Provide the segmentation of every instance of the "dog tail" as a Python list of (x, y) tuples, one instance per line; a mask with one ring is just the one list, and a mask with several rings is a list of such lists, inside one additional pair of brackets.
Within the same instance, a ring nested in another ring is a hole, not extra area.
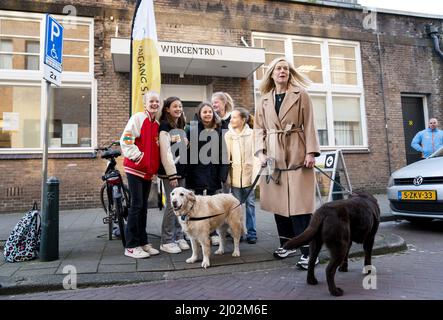
[(317, 211), (312, 217), (309, 226), (306, 228), (304, 232), (297, 236), (286, 242), (283, 246), (284, 249), (293, 249), (309, 244), (310, 241), (314, 238), (316, 234), (320, 229), (322, 225), (324, 217), (324, 215), (320, 214)]

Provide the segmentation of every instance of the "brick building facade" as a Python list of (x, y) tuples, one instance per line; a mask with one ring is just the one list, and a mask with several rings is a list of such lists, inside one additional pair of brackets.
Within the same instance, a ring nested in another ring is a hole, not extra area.
[[(373, 192), (384, 191), (390, 172), (406, 165), (406, 148), (410, 141), (405, 140), (403, 111), (405, 98), (415, 98), (423, 110), (422, 127), (428, 118), (435, 117), (443, 123), (443, 62), (435, 53), (425, 27), (430, 24), (442, 28), (443, 20), (436, 17), (413, 16), (380, 12), (376, 14), (376, 30), (370, 26), (369, 14), (352, 1), (334, 5), (332, 1), (314, 4), (301, 1), (275, 1), (253, 0), (249, 1), (155, 0), (154, 4), (158, 37), (159, 41), (179, 42), (238, 47), (257, 46), (275, 41), (283, 43), (284, 54), (305, 57), (311, 64), (312, 73), (322, 75), (323, 83), (317, 86), (318, 104), (325, 107), (325, 138), (335, 137), (335, 143), (325, 143), (321, 150), (333, 150), (340, 147), (337, 128), (338, 124), (327, 118), (332, 115), (338, 119), (336, 101), (355, 106), (356, 114), (362, 113), (356, 125), (360, 133), (357, 140), (343, 147), (345, 160), (353, 187), (366, 189)], [(91, 22), (93, 53), (89, 53), (89, 61), (92, 65), (92, 78), (86, 81), (91, 92), (91, 143), (85, 149), (51, 152), (49, 156), (48, 175), (60, 178), (60, 209), (93, 207), (99, 205), (100, 178), (106, 163), (95, 155), (93, 148), (119, 138), (129, 115), (129, 72), (116, 72), (111, 49), (111, 38), (129, 38), (135, 1), (107, 0), (77, 0), (74, 5), (76, 17), (88, 18)], [(22, 211), (30, 208), (32, 202), (40, 199), (41, 167), (41, 151), (22, 149), (9, 151), (4, 147), (0, 152), (0, 212)], [(245, 77), (228, 77), (184, 74), (162, 74), (162, 85), (181, 85), (185, 91), (187, 85), (205, 86), (209, 97), (212, 92), (225, 91), (232, 95), (237, 104), (253, 110), (257, 91), (257, 75), (251, 74)], [(0, 14), (19, 12), (22, 19), (28, 14), (49, 13), (62, 16), (73, 2), (60, 0), (21, 1), (5, 0), (0, 3)], [(18, 81), (12, 72), (6, 73), (0, 69), (0, 85)], [(319, 55), (298, 54), (298, 44), (321, 50)], [(333, 81), (353, 81), (361, 87), (337, 86)], [(343, 52), (352, 47), (350, 58)], [(264, 46), (267, 56), (271, 57), (270, 49)], [(344, 57), (335, 56), (334, 50), (342, 53)], [(345, 69), (336, 71), (341, 65)], [(320, 68), (314, 68), (318, 61)], [(354, 100), (344, 101), (352, 96)]]

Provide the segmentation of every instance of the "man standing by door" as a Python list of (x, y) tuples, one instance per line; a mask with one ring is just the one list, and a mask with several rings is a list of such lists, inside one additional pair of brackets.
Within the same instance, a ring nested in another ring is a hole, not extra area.
[(427, 158), (438, 149), (443, 146), (443, 130), (438, 130), (438, 122), (436, 118), (430, 118), (428, 128), (421, 131), (416, 134), (411, 143), (411, 147), (418, 151), (422, 153), (422, 158)]

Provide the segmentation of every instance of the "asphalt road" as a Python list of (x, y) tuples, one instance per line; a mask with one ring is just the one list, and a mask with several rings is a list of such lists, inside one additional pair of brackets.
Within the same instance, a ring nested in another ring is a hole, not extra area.
[[(443, 264), (443, 221), (435, 221), (419, 227), (403, 221), (382, 223), (380, 229), (385, 233), (394, 233), (404, 238), (408, 245), (408, 250), (398, 253), (373, 257), (376, 278), (366, 278), (362, 273), (362, 258), (351, 259), (348, 273), (336, 273), (336, 284), (344, 290), (344, 296), (337, 298), (330, 295), (327, 289), (324, 271), (326, 264), (318, 265), (315, 272), (320, 284), (313, 286), (306, 284), (306, 272), (290, 267), (268, 270), (174, 280), (166, 280), (133, 285), (83, 289), (10, 296), (0, 296), (0, 300), (167, 300), (174, 300), (174, 306), (185, 307), (209, 300), (231, 301), (236, 300), (248, 301), (259, 300), (408, 300), (412, 299), (425, 300), (443, 299), (443, 278), (441, 268)], [(365, 282), (367, 289), (363, 288)]]

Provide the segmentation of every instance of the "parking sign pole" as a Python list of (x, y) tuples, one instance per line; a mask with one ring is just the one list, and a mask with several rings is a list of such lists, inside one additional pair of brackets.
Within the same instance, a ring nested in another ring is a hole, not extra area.
[[(48, 14), (46, 20), (44, 68), (43, 77), (46, 87), (46, 107), (43, 112), (44, 130), (44, 136), (42, 149), (42, 179), (41, 210), (42, 214), (41, 225), (41, 236), (39, 257), (41, 261), (50, 261), (58, 259), (58, 240), (59, 230), (58, 195), (59, 197), (58, 188), (59, 182), (55, 177), (51, 177), (48, 182), (48, 156), (49, 134), (49, 124), (51, 112), (53, 105), (51, 83), (57, 86), (61, 85), (62, 62), (63, 52), (63, 26)], [(57, 184), (57, 193), (53, 187), (48, 187), (48, 184), (53, 185)]]
[(42, 186), (41, 191), (42, 189), (41, 200), (41, 211), (43, 216), (46, 212), (46, 203), (47, 185), (46, 180), (47, 182), (47, 175), (48, 153), (49, 131), (49, 120), (50, 108), (52, 99), (51, 94), (51, 83), (45, 80), (46, 90), (46, 95), (47, 99), (46, 103), (46, 107), (44, 111), (44, 119), (43, 117), (44, 125), (44, 137), (43, 141), (42, 172)]

